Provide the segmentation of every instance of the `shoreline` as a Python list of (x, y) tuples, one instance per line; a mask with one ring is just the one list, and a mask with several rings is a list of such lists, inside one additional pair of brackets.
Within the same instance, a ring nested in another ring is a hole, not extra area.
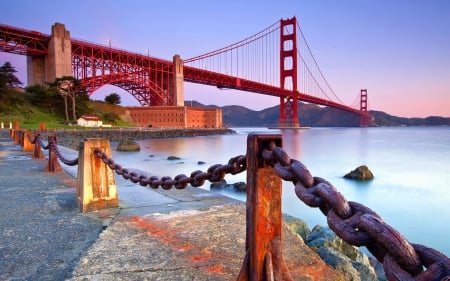
[(87, 138), (102, 138), (110, 141), (139, 140), (162, 138), (179, 138), (186, 137), (207, 136), (218, 135), (235, 134), (236, 132), (228, 128), (191, 128), (169, 129), (129, 128), (101, 129), (83, 130), (46, 130), (45, 132), (41, 132), (41, 136), (45, 139), (49, 136), (56, 136), (58, 144), (77, 150), (81, 141)]

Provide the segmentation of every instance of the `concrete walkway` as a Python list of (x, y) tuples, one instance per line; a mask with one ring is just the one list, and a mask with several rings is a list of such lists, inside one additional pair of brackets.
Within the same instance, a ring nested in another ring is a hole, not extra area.
[[(0, 234), (0, 280), (194, 280), (233, 280), (238, 276), (245, 254), (245, 204), (216, 193), (190, 187), (184, 190), (154, 190), (130, 183), (118, 184), (120, 207), (81, 215), (75, 203), (76, 191), (76, 179), (66, 172), (56, 174), (44, 173), (46, 161), (30, 159), (31, 153), (23, 153), (20, 146), (13, 143), (9, 136), (9, 130), (0, 130), (0, 226), (2, 230)], [(343, 280), (339, 273), (328, 266), (293, 233), (285, 228), (283, 232), (284, 256), (294, 280)]]

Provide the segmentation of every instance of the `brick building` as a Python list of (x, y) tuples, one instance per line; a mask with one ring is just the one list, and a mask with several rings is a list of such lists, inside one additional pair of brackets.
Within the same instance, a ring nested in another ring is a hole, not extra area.
[(171, 128), (223, 128), (222, 119), (222, 109), (210, 109), (182, 106), (152, 106), (150, 107), (126, 107), (130, 114), (131, 118), (136, 125), (142, 127)]

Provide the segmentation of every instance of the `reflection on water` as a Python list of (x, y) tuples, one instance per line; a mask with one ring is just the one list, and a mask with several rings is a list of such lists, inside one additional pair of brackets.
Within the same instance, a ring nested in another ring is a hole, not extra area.
[[(440, 250), (450, 256), (450, 244), (445, 236), (450, 232), (450, 213), (448, 209), (450, 196), (450, 129), (444, 128), (315, 128), (307, 130), (267, 130), (263, 128), (237, 128), (234, 135), (148, 140), (139, 142), (141, 146), (141, 152), (128, 153), (113, 151), (113, 158), (123, 166), (138, 169), (161, 176), (189, 175), (194, 170), (204, 170), (214, 164), (226, 164), (231, 157), (246, 154), (247, 133), (282, 134), (284, 148), (291, 158), (302, 161), (314, 176), (319, 176), (328, 180), (350, 201), (357, 201), (373, 209), (390, 224), (400, 231), (411, 242), (424, 244)], [(283, 211), (305, 220), (311, 227), (317, 224), (326, 224), (326, 219), (318, 209), (307, 207), (296, 197), (292, 183), (283, 182)], [(357, 182), (344, 179), (343, 175), (360, 165), (366, 165), (374, 172), (375, 179), (369, 182)], [(227, 183), (246, 181), (246, 172), (234, 176), (226, 175)], [(242, 200), (246, 199), (245, 195), (222, 190), (226, 195)], [(179, 156), (181, 160), (167, 161), (169, 155)], [(199, 165), (197, 161), (204, 161), (206, 165)], [(201, 188), (209, 189), (208, 184)]]

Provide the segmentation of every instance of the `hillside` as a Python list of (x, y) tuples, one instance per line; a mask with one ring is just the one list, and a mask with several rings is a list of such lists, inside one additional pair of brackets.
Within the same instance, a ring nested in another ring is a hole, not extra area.
[[(10, 89), (0, 89), (0, 122), (7, 124), (10, 122), (18, 122), (21, 128), (38, 129), (41, 123), (45, 123), (47, 129), (55, 128), (74, 127), (65, 123), (65, 119), (61, 112), (52, 111), (49, 107), (41, 106), (32, 103), (32, 96), (27, 92)], [(105, 124), (113, 124), (123, 126), (134, 126), (127, 110), (123, 106), (109, 104), (104, 102), (96, 101), (88, 101), (87, 106), (86, 113), (91, 113), (99, 116), (103, 119)]]
[[(235, 105), (220, 107), (213, 105), (206, 105), (196, 102), (192, 102), (192, 106), (196, 106), (206, 108), (221, 108), (223, 113), (223, 121), (226, 126), (231, 127), (274, 127), (278, 125), (279, 117), (279, 106), (271, 107), (260, 111), (256, 111), (240, 106)], [(300, 125), (306, 127), (359, 127), (359, 115), (343, 111), (328, 107), (324, 107), (316, 105), (299, 102), (298, 107)], [(393, 116), (380, 111), (369, 111), (369, 113), (374, 119), (369, 126), (450, 126), (450, 118), (440, 117), (414, 118), (408, 118)], [(191, 102), (185, 104), (190, 107)]]

